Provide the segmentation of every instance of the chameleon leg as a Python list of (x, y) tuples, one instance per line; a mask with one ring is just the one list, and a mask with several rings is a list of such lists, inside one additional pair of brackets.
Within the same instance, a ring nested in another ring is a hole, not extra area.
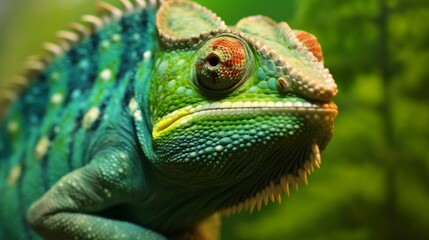
[(36, 232), (48, 239), (86, 239), (165, 239), (164, 237), (150, 230), (134, 224), (105, 218), (96, 215), (96, 213), (115, 205), (136, 201), (141, 190), (141, 181), (137, 174), (142, 172), (136, 167), (137, 161), (133, 161), (123, 152), (116, 150), (108, 150), (87, 165), (64, 176), (43, 196), (30, 207), (27, 214), (27, 221)]

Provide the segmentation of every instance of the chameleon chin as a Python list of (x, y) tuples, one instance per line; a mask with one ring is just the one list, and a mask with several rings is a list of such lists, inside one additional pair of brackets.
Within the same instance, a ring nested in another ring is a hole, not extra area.
[(71, 30), (59, 32), (59, 43), (45, 43), (46, 54), (30, 61), (27, 70), (7, 89), (1, 93), (0, 146), (0, 239), (163, 239), (167, 238), (190, 239), (215, 239), (219, 237), (220, 216), (259, 210), (270, 202), (278, 201), (301, 183), (307, 184), (307, 175), (321, 164), (321, 152), (332, 138), (334, 121), (338, 111), (332, 100), (337, 93), (337, 86), (332, 76), (324, 66), (321, 48), (315, 37), (307, 32), (291, 29), (286, 22), (277, 23), (265, 16), (246, 17), (233, 26), (226, 26), (222, 20), (208, 9), (189, 1), (177, 0), (161, 2), (138, 0), (122, 0), (122, 9), (103, 3), (96, 5), (100, 16), (84, 16), (82, 22), (71, 24)]

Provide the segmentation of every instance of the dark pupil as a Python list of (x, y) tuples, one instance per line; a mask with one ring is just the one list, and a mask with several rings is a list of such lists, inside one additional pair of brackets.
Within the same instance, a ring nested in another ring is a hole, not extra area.
[(207, 60), (210, 66), (215, 67), (219, 64), (220, 60), (218, 56), (214, 55), (211, 55), (207, 57)]

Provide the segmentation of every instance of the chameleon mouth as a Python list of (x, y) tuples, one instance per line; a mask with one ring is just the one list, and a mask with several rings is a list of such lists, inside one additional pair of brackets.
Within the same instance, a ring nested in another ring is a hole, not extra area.
[(313, 143), (311, 146), (311, 151), (309, 155), (309, 159), (306, 160), (301, 168), (297, 170), (297, 175), (293, 175), (292, 173), (288, 172), (283, 175), (277, 180), (271, 180), (268, 185), (263, 188), (255, 194), (240, 202), (232, 206), (224, 208), (219, 211), (222, 215), (228, 216), (242, 212), (243, 210), (248, 212), (253, 213), (255, 209), (260, 210), (263, 202), (266, 207), (270, 199), (273, 204), (276, 200), (281, 205), (283, 191), (289, 198), (290, 194), (290, 184), (297, 191), (300, 183), (305, 183), (303, 184), (308, 185), (307, 174), (311, 175), (312, 172), (314, 172), (314, 167), (320, 168), (321, 162), (321, 157), (319, 148), (317, 144)]
[(171, 130), (184, 125), (191, 121), (193, 118), (212, 115), (212, 116), (221, 115), (233, 115), (251, 113), (267, 113), (271, 112), (305, 114), (305, 117), (316, 121), (327, 122), (333, 122), (338, 113), (338, 109), (336, 104), (332, 102), (328, 103), (315, 103), (292, 101), (264, 102), (254, 102), (248, 101), (240, 102), (219, 102), (207, 103), (203, 105), (193, 106), (187, 106), (170, 113), (158, 120), (154, 127), (152, 135), (154, 139)]

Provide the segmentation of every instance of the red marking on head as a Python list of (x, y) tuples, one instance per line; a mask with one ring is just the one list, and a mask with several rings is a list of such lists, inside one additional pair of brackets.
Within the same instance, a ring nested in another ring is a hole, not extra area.
[(299, 41), (305, 45), (303, 46), (306, 46), (308, 50), (312, 52), (319, 62), (322, 62), (323, 60), (323, 56), (321, 46), (317, 40), (315, 36), (307, 32), (298, 30), (294, 30), (294, 32)]
[(220, 38), (222, 39), (217, 39), (212, 42), (211, 47), (214, 51), (219, 51), (221, 56), (223, 56), (220, 60), (221, 68), (220, 70), (223, 77), (225, 78), (229, 77), (233, 78), (240, 73), (240, 69), (244, 67), (246, 58), (246, 51), (243, 45), (237, 40), (229, 38)]
[(247, 55), (246, 46), (237, 39), (230, 37), (219, 37), (209, 42), (203, 49), (203, 57), (196, 63), (197, 73), (199, 76), (199, 81), (208, 88), (217, 90), (226, 89), (240, 82), (240, 81), (244, 76), (247, 71), (246, 65), (248, 56)]

